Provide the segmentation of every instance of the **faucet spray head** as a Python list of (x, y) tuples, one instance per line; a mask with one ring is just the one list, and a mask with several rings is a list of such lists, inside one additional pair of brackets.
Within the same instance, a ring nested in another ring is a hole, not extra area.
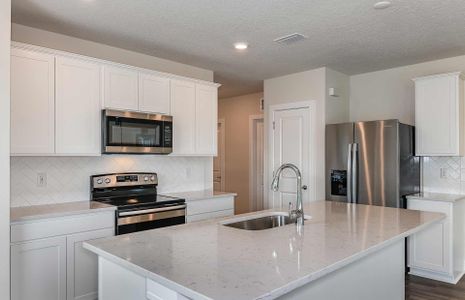
[(279, 176), (280, 175), (276, 176), (273, 178), (272, 185), (271, 187), (273, 191), (277, 192), (279, 189)]

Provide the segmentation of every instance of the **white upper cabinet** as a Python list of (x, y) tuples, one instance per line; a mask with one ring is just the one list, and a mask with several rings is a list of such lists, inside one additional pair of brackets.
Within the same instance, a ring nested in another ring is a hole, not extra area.
[(129, 68), (110, 66), (104, 66), (104, 104), (106, 108), (125, 110), (138, 110), (138, 72)]
[(171, 113), (173, 117), (173, 154), (182, 155), (186, 155), (195, 154), (195, 138), (196, 130), (195, 126), (196, 122), (196, 96), (195, 83), (187, 81), (173, 80), (171, 82)]
[(206, 85), (196, 84), (196, 150), (197, 154), (211, 155), (215, 156), (217, 153), (217, 104), (218, 100), (216, 87)]
[(147, 73), (139, 73), (139, 110), (143, 112), (157, 113), (164, 114), (170, 114), (170, 80), (167, 78), (157, 76)]
[(187, 81), (171, 80), (171, 113), (173, 116), (173, 155), (193, 155), (212, 156), (216, 155), (217, 149), (217, 87), (208, 85), (197, 84)]
[(187, 156), (215, 156), (217, 152), (217, 85), (199, 80), (192, 80), (129, 66), (123, 66), (118, 64), (55, 50), (17, 43), (13, 43), (11, 54), (11, 156), (94, 156), (101, 155), (101, 112), (103, 108), (173, 115), (173, 154)]
[(416, 139), (416, 155), (421, 156), (460, 156), (464, 154), (464, 149), (463, 145), (465, 137), (464, 124), (464, 112), (463, 75), (459, 72), (454, 73), (444, 74), (415, 78), (415, 117)]
[(54, 154), (54, 56), (52, 55), (19, 49), (12, 49), (11, 56), (11, 154), (16, 155), (41, 154)]
[(100, 90), (101, 66), (95, 63), (82, 60), (58, 57), (56, 59), (56, 154), (81, 155), (100, 155), (101, 149), (100, 132), (101, 120), (100, 111), (101, 107)]

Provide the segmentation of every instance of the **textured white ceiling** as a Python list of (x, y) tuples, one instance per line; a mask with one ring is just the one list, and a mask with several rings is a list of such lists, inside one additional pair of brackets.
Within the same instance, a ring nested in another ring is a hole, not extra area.
[[(219, 94), (224, 97), (260, 91), (264, 79), (323, 66), (327, 66), (350, 75), (429, 60), (465, 54), (465, 0), (393, 0), (393, 6), (385, 10), (373, 10), (374, 0), (139, 0), (13, 0), (13, 22), (73, 36), (214, 70), (216, 81), (223, 84)], [(295, 32), (305, 34), (309, 39), (290, 46), (284, 46), (274, 43), (272, 39)], [(231, 45), (237, 41), (248, 41), (251, 47), (243, 53), (236, 52)]]

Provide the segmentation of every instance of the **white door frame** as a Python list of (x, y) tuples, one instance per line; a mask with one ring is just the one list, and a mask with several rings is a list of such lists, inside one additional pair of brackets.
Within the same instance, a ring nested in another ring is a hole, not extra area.
[(218, 140), (218, 153), (220, 156), (220, 161), (221, 175), (220, 173), (221, 179), (221, 191), (225, 191), (226, 176), (225, 175), (225, 154), (226, 150), (225, 139), (225, 118), (221, 118), (217, 120), (217, 127), (219, 122), (220, 125), (221, 123), (221, 140)]
[[(254, 180), (253, 180), (255, 176), (254, 171), (255, 170), (254, 165), (255, 161), (253, 160), (254, 156), (254, 124), (256, 120), (264, 119), (264, 115), (262, 114), (258, 114), (260, 115), (250, 115), (249, 118), (249, 211), (253, 211), (254, 207), (253, 208), (254, 189), (253, 184)], [(263, 190), (263, 195), (265, 195), (264, 191)], [(265, 207), (265, 202), (264, 205)]]
[(310, 201), (316, 201), (316, 163), (317, 143), (315, 130), (317, 125), (316, 120), (316, 100), (307, 100), (305, 101), (300, 101), (282, 104), (270, 105), (268, 109), (268, 114), (269, 118), (267, 126), (268, 130), (268, 142), (267, 148), (268, 158), (267, 156), (268, 165), (265, 176), (266, 183), (265, 184), (265, 204), (269, 208), (273, 208), (273, 203), (271, 197), (271, 190), (270, 186), (272, 181), (274, 161), (274, 139), (273, 124), (275, 112), (285, 110), (305, 108), (309, 108), (310, 131), (309, 144), (310, 142), (309, 149), (310, 153), (309, 158), (309, 176), (307, 184), (309, 188), (309, 197)]

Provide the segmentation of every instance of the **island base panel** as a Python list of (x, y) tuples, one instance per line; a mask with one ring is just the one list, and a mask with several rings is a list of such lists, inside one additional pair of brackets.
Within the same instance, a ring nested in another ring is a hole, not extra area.
[(369, 255), (340, 269), (318, 279), (308, 284), (294, 290), (278, 298), (281, 300), (315, 299), (313, 300), (337, 300), (341, 299), (350, 300), (405, 300), (405, 273), (404, 258), (405, 256), (404, 239)]

